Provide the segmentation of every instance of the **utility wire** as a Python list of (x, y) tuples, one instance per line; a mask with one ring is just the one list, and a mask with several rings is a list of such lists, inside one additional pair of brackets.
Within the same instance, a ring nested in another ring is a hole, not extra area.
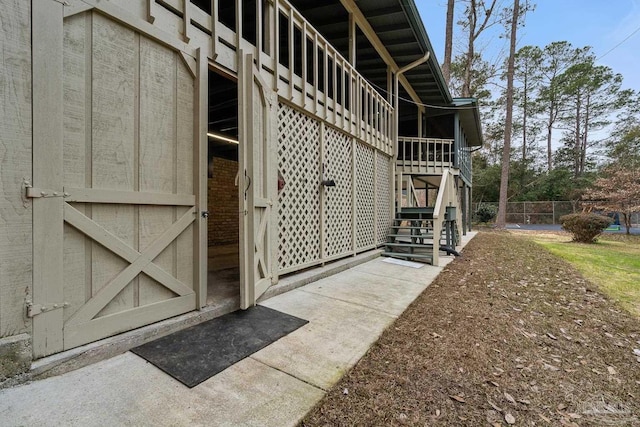
[[(405, 98), (398, 95), (398, 99), (415, 105), (420, 106), (427, 108), (439, 109), (448, 110), (472, 110), (478, 108), (472, 106), (466, 107), (468, 106), (447, 106), (428, 104), (420, 103), (416, 102), (411, 99)], [(364, 79), (370, 84), (386, 94), (391, 96), (391, 93), (367, 79)]]
[[(447, 106), (428, 104), (416, 102), (411, 99), (405, 98), (398, 95), (398, 99), (408, 103), (427, 108), (446, 110), (472, 110), (478, 108), (473, 106)], [(621, 41), (610, 49), (600, 56), (596, 58), (594, 62), (601, 59), (619, 47), (640, 31), (640, 27), (638, 27)], [(387, 90), (366, 79), (370, 84), (386, 94), (391, 95)], [(560, 71), (565, 71), (564, 69)]]
[(601, 59), (620, 46), (628, 40), (633, 36), (639, 31), (640, 31), (640, 27), (638, 27), (630, 34), (620, 42), (606, 52), (602, 55), (597, 58), (596, 61)]

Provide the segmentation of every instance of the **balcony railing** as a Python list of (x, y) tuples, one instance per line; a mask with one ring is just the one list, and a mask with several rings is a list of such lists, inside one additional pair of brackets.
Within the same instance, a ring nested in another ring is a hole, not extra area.
[(440, 175), (447, 169), (458, 170), (462, 176), (471, 180), (471, 169), (469, 152), (462, 148), (457, 149), (453, 139), (442, 139), (410, 137), (398, 137), (398, 153), (396, 165), (403, 173), (408, 174)]
[(394, 113), (391, 104), (367, 81), (358, 72), (287, 0), (260, 0), (252, 3), (255, 8), (247, 9), (244, 1), (228, 2), (224, 3), (220, 0), (212, 0), (211, 5), (212, 14), (208, 14), (187, 0), (147, 0), (146, 5), (146, 16), (154, 18), (157, 25), (162, 25), (163, 31), (175, 32), (179, 38), (188, 37), (208, 49), (209, 56), (225, 69), (235, 72), (239, 62), (237, 57), (240, 52), (253, 54), (257, 65), (266, 80), (271, 82), (281, 99), (294, 105), (388, 154), (393, 156)]
[(404, 173), (421, 174), (440, 174), (446, 169), (454, 167), (455, 156), (453, 139), (434, 139), (430, 138), (398, 137), (398, 151), (397, 166), (402, 168)]

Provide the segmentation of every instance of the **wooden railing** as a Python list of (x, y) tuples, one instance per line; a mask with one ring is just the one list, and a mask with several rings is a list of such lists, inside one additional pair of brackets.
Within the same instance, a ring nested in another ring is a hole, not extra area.
[[(255, 1), (256, 10), (243, 11), (243, 1), (235, 1), (235, 22), (225, 24), (219, 13), (219, 0), (211, 0), (212, 15), (207, 14), (188, 0), (146, 0), (147, 18), (166, 31), (173, 32), (181, 39), (206, 48), (210, 58), (224, 69), (237, 73), (238, 56), (240, 52), (253, 54), (257, 65), (266, 81), (272, 81), (272, 89), (277, 90), (280, 99), (292, 104), (363, 141), (389, 155), (393, 155), (394, 115), (392, 105), (370, 84), (356, 70), (287, 0)], [(256, 19), (244, 20), (247, 15)]]
[(434, 235), (433, 256), (432, 261), (434, 265), (438, 265), (439, 259), (439, 237), (443, 228), (444, 221), (451, 218), (446, 218), (447, 207), (457, 207), (456, 212), (456, 226), (460, 235), (462, 235), (460, 230), (461, 218), (461, 212), (458, 192), (453, 174), (448, 169), (443, 172), (433, 212), (433, 237)]
[[(295, 105), (325, 120), (388, 154), (393, 155), (393, 108), (381, 94), (373, 88), (339, 52), (286, 0), (275, 0), (273, 4), (275, 10), (273, 14), (274, 36), (270, 58), (273, 77), (279, 93)], [(280, 27), (286, 24), (286, 32)]]
[(461, 175), (471, 180), (471, 157), (468, 149), (461, 146), (464, 144), (458, 144), (457, 150), (453, 139), (418, 138), (416, 137), (398, 137), (398, 145), (397, 166), (401, 172), (411, 174), (435, 174), (439, 175), (446, 169), (452, 169), (459, 170)]
[(398, 147), (397, 166), (405, 173), (422, 174), (440, 174), (446, 169), (454, 167), (455, 158), (454, 145), (454, 139), (440, 139), (409, 137), (398, 137)]

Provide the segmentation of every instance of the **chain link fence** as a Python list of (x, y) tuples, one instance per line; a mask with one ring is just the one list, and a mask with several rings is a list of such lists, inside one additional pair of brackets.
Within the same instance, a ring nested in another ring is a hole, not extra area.
[[(506, 219), (507, 223), (526, 224), (560, 224), (559, 218), (563, 215), (582, 212), (583, 208), (581, 201), (542, 201), (538, 202), (507, 202), (507, 208)], [(472, 208), (474, 213), (477, 211), (480, 204), (494, 206), (497, 212), (498, 202), (483, 202), (481, 203), (473, 203)], [(631, 224), (640, 224), (640, 213), (632, 213)]]

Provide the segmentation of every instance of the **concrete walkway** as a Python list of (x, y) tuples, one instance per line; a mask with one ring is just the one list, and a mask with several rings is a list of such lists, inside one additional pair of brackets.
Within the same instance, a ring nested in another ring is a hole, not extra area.
[[(309, 320), (308, 324), (197, 386), (190, 389), (130, 352), (62, 375), (0, 391), (0, 425), (5, 426), (213, 426), (295, 426), (324, 395), (366, 352), (382, 333), (436, 277), (443, 268), (411, 263), (400, 265), (384, 258), (377, 258), (354, 268), (264, 301), (262, 305)], [(446, 265), (453, 258), (441, 257), (441, 265)], [(470, 232), (463, 240), (463, 246), (474, 236)]]

